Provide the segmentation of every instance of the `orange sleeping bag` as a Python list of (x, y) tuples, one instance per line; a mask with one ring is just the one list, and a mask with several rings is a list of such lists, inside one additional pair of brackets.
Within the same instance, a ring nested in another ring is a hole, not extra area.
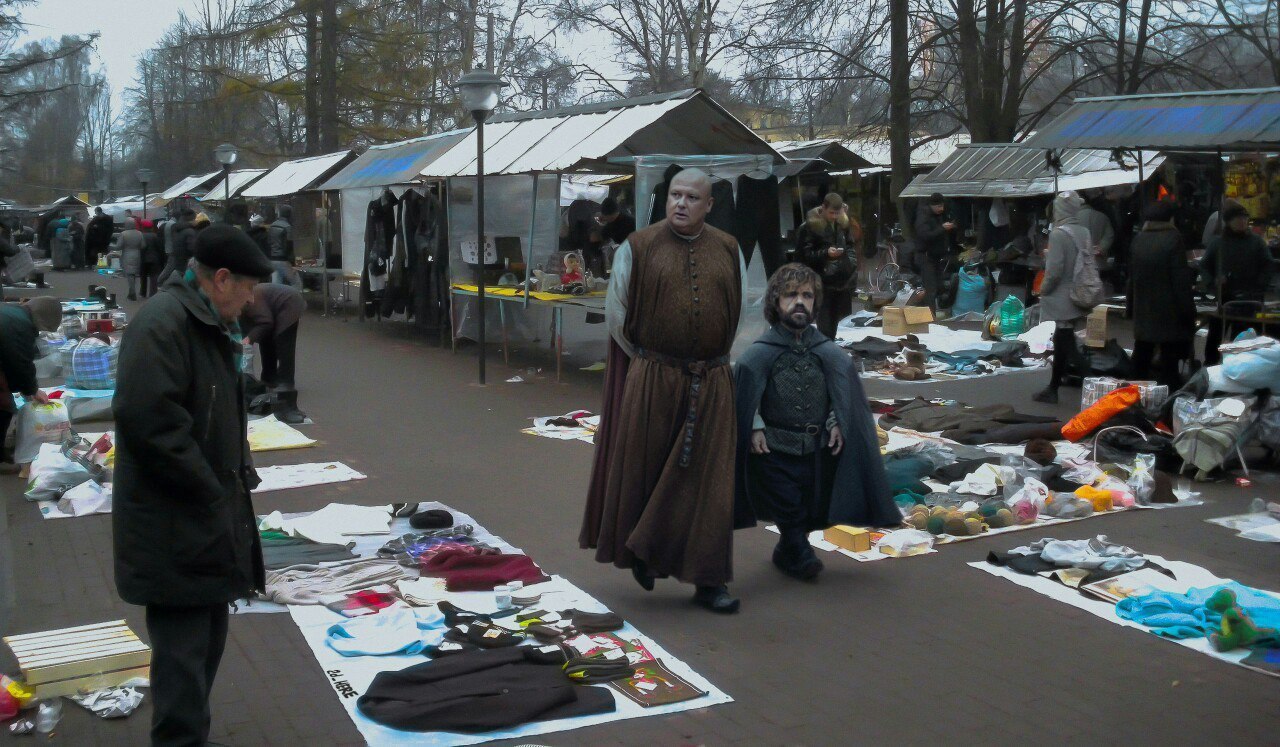
[(1095, 403), (1078, 414), (1062, 428), (1062, 436), (1073, 443), (1086, 437), (1117, 415), (1140, 401), (1140, 392), (1137, 386), (1127, 385), (1106, 394)]

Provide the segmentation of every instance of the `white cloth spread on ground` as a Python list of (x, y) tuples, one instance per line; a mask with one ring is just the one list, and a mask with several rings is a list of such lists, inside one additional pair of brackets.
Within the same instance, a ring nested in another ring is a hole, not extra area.
[(294, 537), (303, 537), (319, 543), (346, 544), (349, 536), (383, 534), (388, 533), (392, 517), (389, 506), (364, 506), (336, 503), (331, 503), (318, 511), (293, 519), (287, 519), (277, 510), (259, 521), (258, 529), (279, 531)]
[(257, 493), (366, 479), (365, 475), (354, 470), (339, 462), (324, 462), (290, 465), (272, 466), (257, 468), (257, 473), (262, 482), (253, 492)]
[[(1116, 604), (1085, 596), (1076, 590), (1044, 576), (1022, 574), (1004, 566), (998, 566), (985, 562), (973, 562), (970, 566), (1072, 606), (1119, 625), (1149, 632), (1148, 627), (1134, 621), (1121, 618), (1116, 612)], [(1156, 555), (1147, 555), (1148, 560), (1169, 570), (1174, 574), (1177, 584), (1185, 588), (1195, 587), (1202, 588), (1223, 583), (1227, 580), (1218, 577), (1202, 567), (1179, 561), (1170, 561)], [(1216, 651), (1207, 637), (1179, 639), (1156, 636), (1162, 639), (1202, 653), (1217, 659), (1239, 665), (1275, 677), (1275, 673), (1244, 665), (1240, 662), (1251, 653), (1251, 649), (1239, 649), (1223, 652)]]
[(277, 450), (308, 448), (316, 445), (317, 441), (309, 438), (293, 427), (278, 420), (273, 414), (266, 417), (248, 422), (248, 440), (251, 452), (263, 452)]

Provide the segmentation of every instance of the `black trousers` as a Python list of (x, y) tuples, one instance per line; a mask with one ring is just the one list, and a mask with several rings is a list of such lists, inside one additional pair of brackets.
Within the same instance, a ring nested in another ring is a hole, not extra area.
[(1071, 327), (1057, 327), (1053, 336), (1054, 351), (1052, 360), (1051, 377), (1049, 386), (1053, 389), (1058, 389), (1069, 368), (1076, 351), (1076, 344), (1075, 329)]
[(1171, 392), (1182, 387), (1180, 368), (1182, 362), (1192, 357), (1193, 347), (1192, 339), (1172, 342), (1157, 342), (1135, 341), (1132, 358), (1135, 378), (1139, 380), (1151, 379), (1152, 363), (1158, 348), (1159, 354), (1159, 365), (1156, 371), (1156, 381), (1169, 387)]
[(759, 460), (760, 493), (763, 497), (784, 538), (796, 532), (807, 532), (811, 526), (821, 522), (820, 517), (816, 517), (819, 491), (817, 461), (818, 457), (813, 454), (798, 456), (776, 452), (753, 457)]
[(296, 350), (298, 324), (296, 323), (259, 342), (262, 355), (262, 381), (269, 386), (286, 386), (293, 388), (295, 384)]
[(819, 330), (830, 339), (835, 340), (837, 327), (840, 320), (852, 313), (852, 299), (853, 295), (850, 291), (842, 290), (843, 291), (828, 292), (824, 291), (822, 306), (818, 311), (816, 321)]
[(225, 646), (228, 628), (228, 608), (225, 603), (211, 606), (177, 607), (150, 605), (146, 606), (146, 625), (152, 649), (152, 660), (150, 674), (153, 707), (151, 736), (153, 745), (203, 747), (208, 741), (211, 719), (209, 697)]
[[(9, 461), (12, 455), (4, 448), (5, 438), (14, 415), (14, 413), (0, 409), (0, 461)], [(11, 397), (10, 393), (0, 389), (0, 396)]]
[(141, 270), (141, 285), (140, 292), (143, 297), (149, 297), (155, 295), (159, 289), (159, 277), (165, 266), (164, 264), (148, 263), (143, 263)]

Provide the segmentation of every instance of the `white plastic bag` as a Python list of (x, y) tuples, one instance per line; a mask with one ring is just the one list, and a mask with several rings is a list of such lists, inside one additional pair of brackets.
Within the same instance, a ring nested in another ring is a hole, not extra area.
[(31, 501), (58, 500), (69, 490), (91, 479), (89, 471), (82, 465), (62, 454), (60, 444), (45, 444), (40, 447), (38, 456), (31, 464), (30, 481), (25, 496)]
[(63, 513), (75, 516), (81, 516), (98, 513), (110, 513), (112, 509), (112, 490), (110, 485), (100, 485), (92, 480), (88, 480), (68, 490), (58, 502), (58, 509)]
[(15, 464), (25, 464), (33, 462), (40, 453), (42, 444), (58, 444), (63, 440), (70, 429), (70, 423), (68, 413), (64, 403), (54, 401), (46, 405), (29, 400), (19, 413), (15, 439)]
[(1006, 498), (1006, 502), (1010, 507), (1025, 499), (1034, 504), (1038, 511), (1042, 511), (1047, 503), (1050, 493), (1047, 487), (1040, 480), (1027, 476), (1024, 481), (1022, 487), (1010, 497)]
[(915, 529), (903, 529), (889, 532), (877, 543), (878, 549), (885, 554), (902, 557), (929, 552), (933, 546), (935, 537), (927, 532)]
[(1127, 488), (1139, 505), (1148, 505), (1155, 488), (1154, 472), (1155, 466), (1155, 454), (1137, 454), (1127, 482)]

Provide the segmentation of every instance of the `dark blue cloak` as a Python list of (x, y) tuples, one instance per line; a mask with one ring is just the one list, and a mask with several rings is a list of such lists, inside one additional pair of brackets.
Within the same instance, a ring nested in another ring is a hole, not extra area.
[[(873, 417), (860, 379), (850, 355), (814, 328), (807, 339), (810, 349), (820, 360), (826, 379), (829, 402), (845, 440), (845, 445), (838, 456), (832, 456), (824, 440), (821, 447), (820, 493), (814, 505), (819, 507), (810, 530), (841, 524), (858, 526), (895, 527), (901, 524), (902, 516), (893, 500), (883, 466)], [(778, 356), (792, 345), (795, 336), (776, 325), (749, 347), (735, 365), (737, 438), (735, 527), (740, 528), (754, 526), (756, 520), (772, 520), (768, 506), (757, 494), (759, 482), (759, 457), (749, 453), (754, 415), (759, 408), (769, 375)]]

